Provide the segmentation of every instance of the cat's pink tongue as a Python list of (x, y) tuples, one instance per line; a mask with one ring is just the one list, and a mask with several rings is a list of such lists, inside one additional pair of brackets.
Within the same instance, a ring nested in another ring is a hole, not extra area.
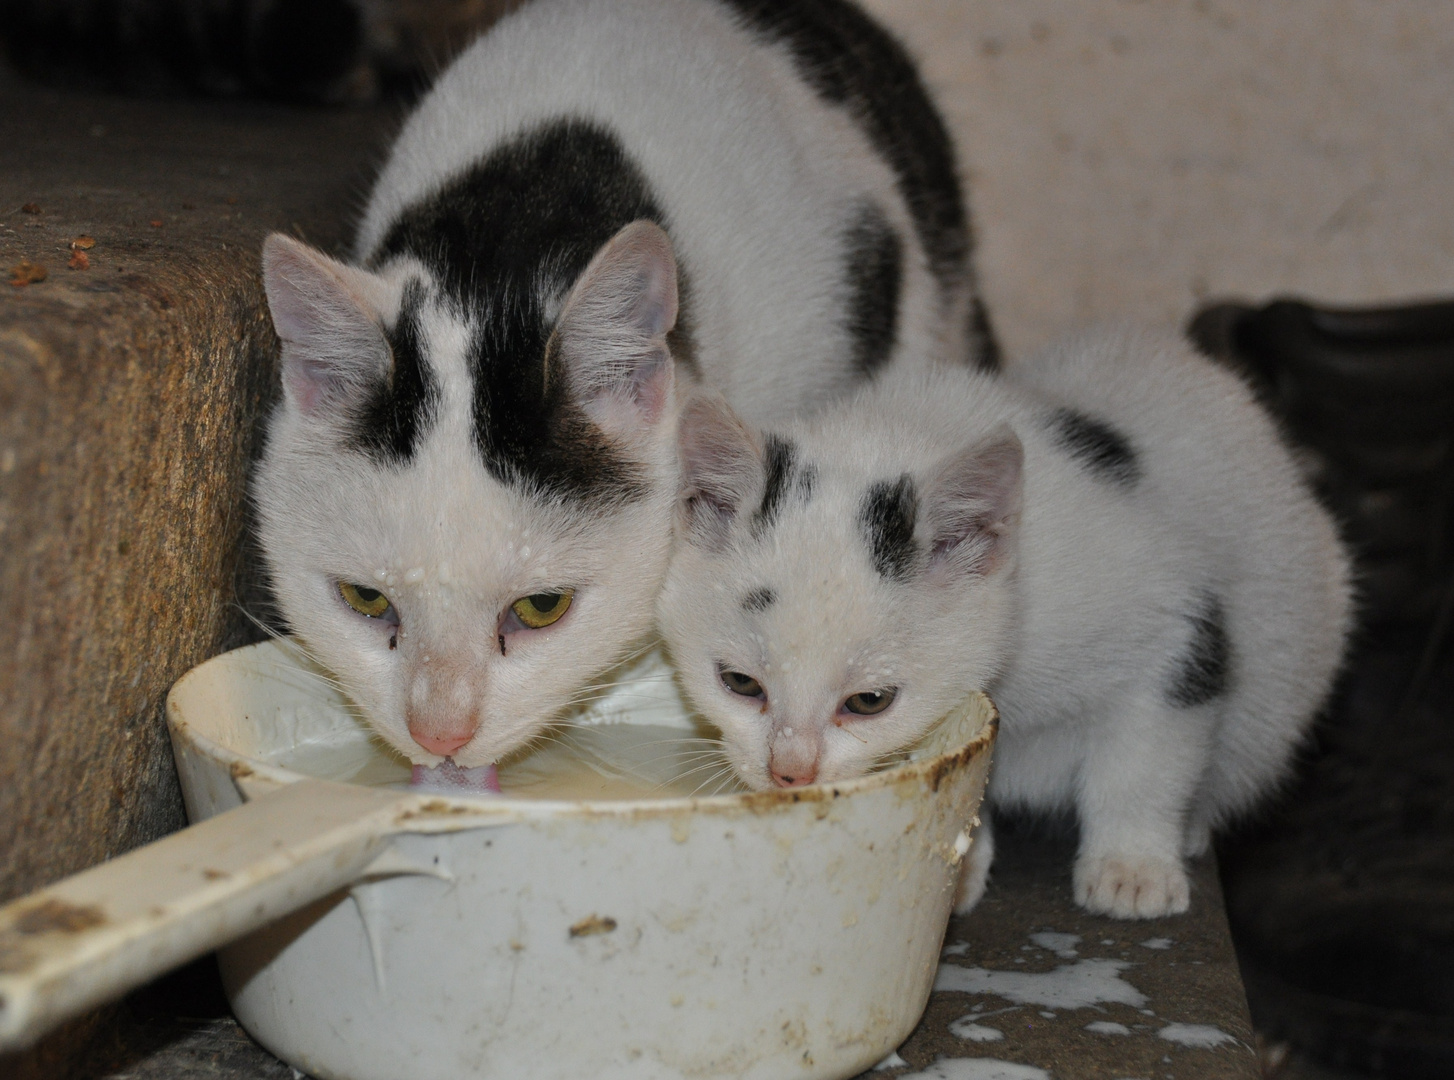
[(436, 789), (458, 789), (475, 793), (501, 793), (496, 766), (492, 764), (473, 768), (461, 768), (448, 757), (441, 764), (431, 767), (416, 764), (412, 766), (411, 786)]

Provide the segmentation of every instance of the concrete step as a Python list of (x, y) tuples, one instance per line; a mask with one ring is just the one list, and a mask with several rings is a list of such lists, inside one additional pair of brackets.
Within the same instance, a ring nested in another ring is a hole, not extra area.
[[(395, 111), (304, 111), (253, 104), (130, 100), (38, 89), (0, 73), (0, 526), (0, 602), (12, 649), (0, 679), (0, 900), (9, 899), (182, 826), (184, 814), (160, 709), (166, 692), (181, 672), (248, 634), (234, 585), (246, 515), (246, 481), (265, 407), (273, 392), (276, 343), (263, 304), (258, 265), (261, 240), (269, 230), (289, 230), (325, 248), (337, 247), (393, 125)], [(84, 1040), (62, 1035), (60, 1056)]]

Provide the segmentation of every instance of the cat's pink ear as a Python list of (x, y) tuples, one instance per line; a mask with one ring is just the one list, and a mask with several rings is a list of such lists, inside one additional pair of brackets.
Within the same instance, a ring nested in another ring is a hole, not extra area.
[(688, 539), (714, 550), (724, 545), (740, 512), (761, 485), (763, 468), (759, 445), (751, 432), (722, 399), (705, 395), (693, 398), (685, 407), (678, 423), (678, 443), (682, 474), (679, 506)]
[(595, 423), (608, 433), (628, 440), (659, 420), (670, 397), (674, 370), (666, 336), (675, 326), (678, 310), (677, 270), (670, 240), (657, 224), (640, 219), (622, 228), (594, 255), (564, 303), (556, 327), (550, 378), (559, 365), (573, 393)]
[(1014, 554), (1022, 502), (1023, 445), (1008, 424), (1001, 423), (988, 436), (942, 460), (926, 486), (923, 515), (931, 534), (929, 576), (945, 578), (967, 574), (987, 576), (1008, 565)]
[(374, 275), (342, 263), (283, 234), (271, 234), (264, 243), (262, 260), (264, 285), (274, 326), (282, 344), (282, 380), (287, 401), (306, 416), (324, 416), (387, 375), (392, 357), (380, 323), (376, 300), (384, 285)]

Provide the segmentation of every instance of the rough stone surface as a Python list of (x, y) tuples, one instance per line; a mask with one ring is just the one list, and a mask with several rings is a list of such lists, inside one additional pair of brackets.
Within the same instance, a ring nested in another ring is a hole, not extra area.
[[(182, 672), (248, 632), (236, 598), (236, 571), (246, 516), (246, 474), (273, 381), (275, 342), (262, 302), (257, 253), (266, 231), (285, 228), (332, 247), (393, 122), (391, 115), (91, 98), (23, 86), (0, 77), (0, 437), (0, 593), (11, 649), (0, 682), (0, 900), (9, 899), (177, 828), (185, 822), (160, 709), (166, 691)], [(39, 1075), (58, 1076), (88, 1021), (33, 1054)], [(19, 287), (6, 283), (22, 261), (46, 267), (45, 278)], [(70, 269), (73, 239), (91, 236), (86, 269)], [(22, 1066), (0, 1060), (0, 1073), (13, 1076)]]

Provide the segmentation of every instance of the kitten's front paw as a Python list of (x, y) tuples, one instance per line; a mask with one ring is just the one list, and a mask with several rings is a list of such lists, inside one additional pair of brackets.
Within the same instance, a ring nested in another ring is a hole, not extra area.
[(1148, 856), (1106, 856), (1078, 858), (1073, 877), (1076, 902), (1088, 911), (1118, 918), (1156, 918), (1185, 912), (1189, 905), (1189, 883), (1183, 868), (1178, 862)]
[(986, 818), (974, 831), (973, 841), (962, 862), (954, 900), (953, 911), (955, 915), (967, 915), (985, 894), (990, 869), (994, 856), (993, 832)]

